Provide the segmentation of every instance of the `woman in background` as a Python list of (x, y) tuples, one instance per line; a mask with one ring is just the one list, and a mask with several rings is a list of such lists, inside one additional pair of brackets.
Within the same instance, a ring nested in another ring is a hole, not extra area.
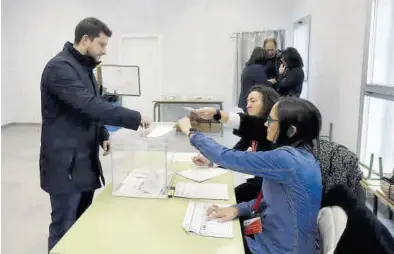
[(247, 97), (248, 93), (252, 86), (256, 84), (264, 84), (267, 80), (266, 70), (265, 66), (267, 62), (268, 56), (267, 52), (264, 48), (260, 47), (256, 47), (253, 51), (249, 59), (246, 63), (246, 65), (242, 72), (241, 79), (241, 89), (239, 97), (238, 107), (246, 112), (246, 105)]
[[(247, 114), (250, 116), (256, 116), (262, 119), (260, 120), (265, 122), (274, 104), (279, 100), (279, 96), (274, 89), (260, 85), (256, 85), (250, 89), (247, 100)], [(237, 203), (253, 200), (257, 196), (261, 189), (262, 181), (262, 177), (256, 176), (247, 180), (247, 182), (240, 185), (235, 188), (235, 194)], [(272, 143), (266, 139), (267, 128), (265, 126), (258, 131), (264, 135), (264, 139), (259, 141), (249, 139), (241, 136), (241, 138), (237, 144), (232, 148), (241, 151), (245, 151), (249, 149), (253, 151), (267, 151), (272, 150)], [(193, 158), (193, 162), (198, 166), (208, 166), (211, 162), (203, 156), (200, 155)], [(216, 108), (205, 108), (205, 110), (210, 110), (216, 113)], [(240, 136), (236, 127), (233, 132), (235, 135)], [(239, 116), (228, 117), (230, 118), (239, 117)]]
[(292, 97), (300, 97), (304, 80), (303, 60), (296, 48), (288, 47), (283, 51), (282, 56), (282, 63), (279, 69), (279, 75), (278, 79), (270, 79), (269, 82), (271, 82), (274, 89), (283, 97), (287, 96)]
[(246, 237), (247, 243), (247, 253), (289, 253), (316, 254), (316, 248), (315, 242), (317, 235), (317, 217), (320, 206), (322, 189), (321, 177), (319, 165), (313, 153), (315, 141), (318, 139), (321, 127), (321, 116), (319, 110), (309, 101), (297, 98), (287, 98), (275, 103), (267, 119), (267, 139), (277, 146), (275, 150), (263, 152), (242, 152), (226, 148), (220, 145), (213, 140), (192, 129), (189, 118), (183, 118), (178, 123), (179, 127), (190, 139), (191, 144), (212, 162), (229, 169), (240, 172), (264, 177), (262, 189), (256, 199), (249, 202), (244, 202), (231, 207), (221, 208), (214, 206), (208, 209), (207, 213), (210, 218), (226, 221), (242, 216), (247, 216), (263, 223), (252, 229)]

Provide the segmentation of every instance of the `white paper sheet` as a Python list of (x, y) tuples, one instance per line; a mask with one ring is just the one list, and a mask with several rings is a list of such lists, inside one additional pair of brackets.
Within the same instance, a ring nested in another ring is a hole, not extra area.
[(173, 152), (169, 152), (168, 154), (167, 152), (167, 160), (173, 162), (192, 162), (192, 159), (193, 157), (198, 155), (198, 153), (185, 153), (179, 152), (181, 153), (176, 152), (172, 153)]
[(225, 173), (229, 171), (226, 170), (221, 168), (209, 168), (201, 167), (199, 168), (195, 168), (181, 171), (177, 173), (179, 175), (197, 182), (202, 182), (217, 176)]
[[(208, 220), (206, 213), (208, 208), (213, 204), (205, 203), (199, 203), (190, 201), (183, 221), (183, 226), (186, 231), (194, 233), (203, 236), (213, 237), (228, 238), (233, 238), (233, 221), (223, 222), (218, 222), (218, 220)], [(217, 205), (220, 207), (228, 207), (228, 205)]]
[(157, 126), (147, 134), (147, 137), (150, 138), (159, 137), (163, 136), (168, 133), (172, 131), (175, 128), (172, 126)]
[(197, 110), (191, 107), (184, 107), (184, 109), (189, 111), (194, 112)]
[(179, 197), (195, 199), (201, 199), (224, 200), (229, 200), (228, 190), (228, 186), (225, 184), (214, 184), (198, 183), (194, 183), (178, 182), (175, 187), (175, 191), (174, 196)]

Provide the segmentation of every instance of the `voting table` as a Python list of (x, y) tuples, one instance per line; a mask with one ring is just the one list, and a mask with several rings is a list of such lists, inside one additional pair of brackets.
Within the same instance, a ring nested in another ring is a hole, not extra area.
[[(199, 236), (188, 232), (183, 228), (182, 224), (190, 199), (173, 197), (162, 199), (155, 199), (116, 197), (112, 195), (112, 184), (108, 184), (93, 203), (51, 251), (50, 254), (102, 254), (135, 253), (148, 254), (152, 253), (191, 254), (195, 253), (214, 254), (237, 254), (244, 253), (243, 244), (239, 221), (233, 220), (233, 238), (219, 238)], [(207, 200), (196, 199), (192, 201), (219, 204), (236, 204), (232, 174), (228, 172), (206, 181), (206, 183), (218, 183), (227, 184), (230, 200)], [(174, 172), (194, 167), (191, 160), (182, 162), (171, 161), (168, 165), (168, 169)], [(179, 175), (174, 175), (172, 184), (179, 182), (193, 182)]]

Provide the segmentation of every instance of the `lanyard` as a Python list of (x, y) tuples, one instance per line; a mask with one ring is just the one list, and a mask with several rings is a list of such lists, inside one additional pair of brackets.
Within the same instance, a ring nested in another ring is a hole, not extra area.
[[(263, 197), (263, 195), (262, 191), (260, 191), (256, 199), (252, 208), (252, 214), (254, 214), (258, 213), (261, 201)], [(257, 150), (257, 143), (256, 141), (252, 141), (252, 152), (256, 152)]]

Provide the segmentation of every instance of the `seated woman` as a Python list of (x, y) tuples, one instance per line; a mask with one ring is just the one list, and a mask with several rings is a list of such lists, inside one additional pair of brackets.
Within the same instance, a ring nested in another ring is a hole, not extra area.
[(278, 79), (272, 79), (268, 80), (272, 83), (272, 86), (280, 95), (284, 97), (288, 96), (293, 97), (300, 97), (304, 80), (303, 62), (302, 58), (296, 48), (289, 47), (284, 50), (282, 54), (282, 63), (279, 69), (279, 75)]
[[(247, 111), (248, 115), (260, 117), (265, 122), (273, 106), (279, 99), (279, 95), (272, 88), (256, 85), (249, 91), (247, 102)], [(235, 194), (237, 203), (253, 200), (257, 196), (261, 189), (262, 179), (259, 175), (255, 177), (247, 180), (247, 182), (240, 185), (235, 188)], [(241, 137), (240, 141), (232, 148), (236, 150), (245, 151), (251, 148), (252, 151), (265, 151), (272, 150), (272, 143), (265, 138), (261, 141), (257, 141)], [(201, 155), (193, 158), (194, 163), (199, 166), (208, 166), (211, 162), (203, 156)], [(265, 127), (259, 130), (259, 131), (264, 133), (266, 137), (267, 128)], [(234, 134), (237, 135), (237, 129), (234, 129)], [(216, 113), (216, 108), (212, 110)]]
[(246, 236), (247, 245), (252, 253), (291, 253), (316, 254), (315, 242), (317, 235), (317, 216), (320, 206), (322, 189), (320, 168), (312, 152), (314, 148), (314, 141), (318, 138), (321, 127), (321, 116), (319, 111), (311, 102), (296, 98), (286, 98), (276, 103), (272, 109), (267, 119), (267, 138), (277, 146), (275, 150), (263, 152), (243, 152), (226, 148), (191, 128), (190, 120), (186, 117), (179, 121), (179, 127), (190, 139), (191, 144), (201, 152), (206, 158), (219, 165), (235, 171), (260, 176), (264, 178), (262, 189), (257, 198), (249, 202), (244, 202), (227, 208), (211, 207), (208, 211), (208, 216), (224, 221), (231, 220), (239, 216), (249, 215), (256, 220), (263, 220), (263, 226), (258, 228), (255, 234)]

